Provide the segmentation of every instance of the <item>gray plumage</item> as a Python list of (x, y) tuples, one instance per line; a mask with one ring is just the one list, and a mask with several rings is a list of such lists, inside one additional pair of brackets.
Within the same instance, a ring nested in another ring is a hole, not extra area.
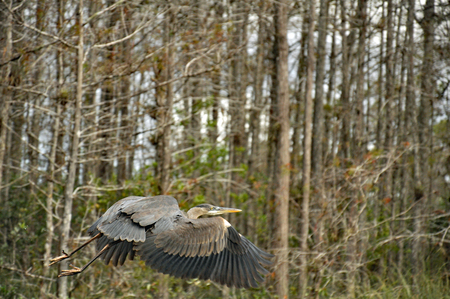
[[(159, 272), (183, 278), (197, 278), (205, 280), (209, 279), (220, 284), (242, 288), (255, 287), (264, 280), (263, 276), (269, 273), (263, 266), (270, 266), (273, 255), (265, 252), (257, 247), (233, 228), (226, 220), (220, 217), (204, 218), (197, 218), (203, 215), (217, 215), (225, 213), (241, 211), (236, 209), (222, 208), (206, 204), (199, 205), (188, 211), (187, 216), (181, 211), (175, 198), (168, 196), (140, 197), (132, 196), (122, 199), (113, 205), (88, 229), (88, 233), (93, 237), (89, 242), (96, 239), (99, 254), (82, 269), (66, 270), (60, 276), (73, 275), (82, 271), (98, 257), (104, 260), (107, 265), (111, 262), (114, 266), (123, 264), (128, 256), (131, 261), (137, 254), (149, 266)], [(54, 259), (55, 262), (68, 257), (88, 243), (88, 242), (70, 254)]]

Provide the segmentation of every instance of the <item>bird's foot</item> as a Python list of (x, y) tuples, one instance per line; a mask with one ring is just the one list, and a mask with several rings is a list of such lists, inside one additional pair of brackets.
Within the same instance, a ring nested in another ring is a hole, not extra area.
[(48, 265), (50, 266), (61, 261), (70, 257), (66, 252), (62, 251), (63, 255), (60, 256), (52, 259), (50, 261), (52, 262)]
[(83, 271), (79, 268), (72, 265), (69, 265), (74, 269), (68, 270), (62, 270), (62, 271), (58, 276), (58, 278), (66, 276), (70, 276), (75, 275)]

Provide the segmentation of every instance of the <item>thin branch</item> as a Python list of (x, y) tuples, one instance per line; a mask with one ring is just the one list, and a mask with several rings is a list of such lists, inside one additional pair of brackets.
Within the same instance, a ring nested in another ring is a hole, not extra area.
[(0, 265), (0, 269), (5, 269), (10, 271), (17, 272), (29, 277), (36, 278), (44, 280), (52, 281), (56, 281), (56, 279), (39, 275), (38, 275), (31, 273), (30, 274), (30, 269), (26, 270), (22, 270), (6, 264), (7, 265)]

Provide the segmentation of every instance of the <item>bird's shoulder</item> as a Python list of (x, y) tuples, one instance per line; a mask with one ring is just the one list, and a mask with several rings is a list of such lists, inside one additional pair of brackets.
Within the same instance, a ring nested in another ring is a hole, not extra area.
[(121, 212), (130, 216), (132, 221), (144, 227), (148, 226), (158, 221), (162, 218), (180, 214), (181, 212), (176, 199), (170, 196), (160, 195), (161, 196), (146, 197), (135, 199), (134, 198), (128, 201), (123, 202), (120, 207), (120, 212)]
[(177, 215), (174, 222), (175, 222), (177, 226), (184, 227), (187, 229), (195, 229), (193, 230), (199, 229), (210, 228), (215, 230), (220, 229), (224, 230), (232, 226), (227, 220), (219, 216), (203, 218), (191, 219), (182, 214), (181, 215)]
[(170, 196), (162, 196), (144, 197), (132, 196), (121, 199), (114, 204), (87, 230), (90, 235), (100, 232), (109, 238), (133, 241), (141, 241), (145, 240), (145, 232), (146, 228), (153, 225), (162, 218), (176, 215), (181, 213), (176, 199)]
[(241, 234), (239, 234), (233, 226), (225, 219), (220, 217), (190, 219), (181, 214), (169, 217), (165, 217), (156, 223), (154, 233), (158, 235), (156, 241), (159, 245), (172, 242), (168, 240), (176, 240), (180, 243), (192, 244), (208, 242), (218, 242), (225, 246), (227, 242), (220, 241), (229, 239), (236, 243), (240, 243)]

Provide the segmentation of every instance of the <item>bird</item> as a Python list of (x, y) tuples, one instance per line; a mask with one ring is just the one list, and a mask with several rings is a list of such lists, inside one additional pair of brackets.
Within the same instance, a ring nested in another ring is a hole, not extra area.
[(64, 250), (61, 256), (51, 259), (52, 265), (70, 257), (90, 243), (96, 240), (97, 255), (80, 269), (72, 265), (72, 269), (62, 270), (58, 277), (70, 276), (81, 273), (98, 258), (102, 259), (107, 265), (111, 262), (114, 266), (123, 265), (127, 257), (132, 261), (136, 255), (148, 266), (161, 273), (185, 279), (197, 278), (203, 280), (210, 280), (219, 284), (239, 288), (257, 288), (258, 284), (264, 282), (264, 276), (270, 272), (262, 266), (271, 266), (274, 255), (263, 251), (238, 232), (227, 220), (221, 217), (198, 218), (202, 216), (214, 216), (230, 213), (242, 212), (240, 209), (220, 207), (205, 203), (195, 206), (185, 213), (180, 210), (177, 200), (173, 197), (165, 195), (147, 197), (131, 196), (122, 199), (115, 203), (87, 230), (91, 238), (68, 255)]

